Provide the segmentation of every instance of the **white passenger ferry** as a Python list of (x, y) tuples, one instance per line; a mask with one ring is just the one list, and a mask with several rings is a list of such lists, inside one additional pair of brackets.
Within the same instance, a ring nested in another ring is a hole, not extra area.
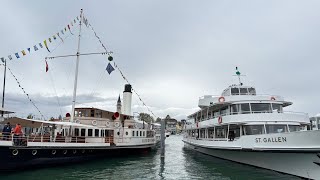
[(204, 96), (199, 99), (199, 104), (200, 110), (188, 116), (188, 123), (183, 141), (186, 147), (209, 155), (241, 163), (272, 170), (305, 178), (316, 179), (320, 179), (320, 130), (307, 130), (310, 123), (308, 115), (304, 113), (287, 112), (283, 109), (292, 103), (279, 96), (273, 95), (258, 95), (255, 88), (250, 86), (243, 86), (241, 81), (239, 85), (232, 85), (225, 89), (220, 96)]

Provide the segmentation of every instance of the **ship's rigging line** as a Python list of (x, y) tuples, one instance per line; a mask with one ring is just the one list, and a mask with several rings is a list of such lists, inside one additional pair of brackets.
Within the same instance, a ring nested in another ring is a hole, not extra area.
[(18, 80), (9, 67), (7, 65), (7, 67), (11, 74), (14, 78), (19, 86), (22, 90), (29, 100), (38, 111), (42, 118), (45, 119), (46, 119), (43, 114), (42, 114), (40, 110), (36, 105), (31, 99), (28, 93), (25, 92), (24, 88), (23, 88)]
[[(67, 57), (77, 56), (86, 55), (93, 55), (98, 54), (112, 56), (110, 55), (114, 53), (112, 51), (108, 51), (106, 47), (102, 42), (100, 38), (95, 31), (90, 22), (88, 25), (91, 29), (93, 32), (95, 36), (99, 41), (102, 47), (104, 48), (105, 52), (99, 52), (85, 53), (75, 54), (67, 55), (57, 56), (47, 57), (44, 59), (53, 59)], [(132, 86), (132, 91), (136, 94), (138, 98), (151, 114), (155, 117), (157, 117), (150, 108), (146, 104), (142, 99), (141, 97), (133, 87)], [(116, 68), (120, 73), (123, 79), (129, 84), (131, 84), (128, 80), (124, 75), (120, 68), (119, 67), (115, 62), (113, 59), (113, 63)]]
[[(28, 99), (37, 110), (43, 119), (44, 119), (48, 118), (42, 114), (40, 110), (32, 100), (29, 95), (30, 94), (26, 93), (25, 88), (22, 87), (21, 84), (17, 78), (13, 73), (11, 69), (8, 64), (6, 65), (12, 76), (13, 76), (16, 81), (18, 85), (26, 96), (27, 96)], [(61, 115), (62, 113), (61, 106), (59, 98), (57, 94), (57, 93), (52, 76), (51, 72), (50, 74), (50, 79), (54, 88), (54, 89), (58, 103), (60, 111)], [(57, 46), (52, 49), (50, 53), (46, 54), (48, 55), (55, 51), (60, 45), (64, 43), (64, 41), (71, 35), (66, 35), (68, 36), (64, 37), (63, 41), (60, 42)], [(3, 64), (2, 64), (0, 65), (5, 65)]]
[[(55, 95), (56, 96), (58, 105), (59, 105), (60, 115), (62, 115), (62, 112), (60, 100), (56, 90), (55, 83), (53, 78), (52, 71), (49, 71), (49, 74), (52, 86), (53, 86)], [(47, 53), (46, 57), (56, 50), (60, 45), (64, 43), (67, 38), (71, 36), (69, 35), (74, 35), (70, 33), (70, 34), (67, 35), (63, 40), (64, 41), (62, 41), (48, 53)], [(78, 26), (76, 28), (80, 26), (78, 24)], [(45, 59), (46, 61), (46, 58)]]
[[(139, 99), (151, 114), (155, 117), (157, 117), (153, 112), (146, 104), (141, 98), (141, 97), (133, 87), (132, 86), (132, 91), (137, 95)], [(99, 41), (101, 45), (105, 50), (107, 52), (108, 52), (106, 47), (105, 46), (102, 42), (100, 38), (95, 31), (92, 25), (91, 24), (90, 22), (88, 25), (90, 27), (91, 27), (92, 30), (94, 34)], [(120, 73), (123, 79), (129, 84), (131, 84), (128, 80), (124, 75), (120, 68), (118, 66), (115, 62), (116, 61), (113, 61), (114, 65), (118, 70)]]

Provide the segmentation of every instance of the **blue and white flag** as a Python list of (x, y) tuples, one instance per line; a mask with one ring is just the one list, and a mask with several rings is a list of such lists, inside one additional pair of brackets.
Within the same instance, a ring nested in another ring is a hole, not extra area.
[(42, 48), (43, 48), (43, 46), (40, 42), (39, 44), (39, 47)]
[(30, 54), (30, 50), (32, 49), (28, 48), (27, 49), (29, 52)]
[(34, 45), (34, 51), (37, 51), (38, 49), (36, 45)]
[(114, 71), (115, 70), (111, 64), (109, 62), (106, 68), (106, 70), (109, 74), (110, 75), (112, 71)]
[(15, 55), (17, 59), (20, 58), (19, 54), (17, 53), (15, 53)]
[(4, 64), (5, 61), (4, 60), (4, 57), (2, 57), (1, 60)]

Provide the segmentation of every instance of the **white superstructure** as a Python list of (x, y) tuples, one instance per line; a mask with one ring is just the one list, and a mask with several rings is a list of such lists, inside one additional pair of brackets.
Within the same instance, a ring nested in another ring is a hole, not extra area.
[(320, 131), (316, 130), (308, 130), (310, 123), (308, 115), (304, 113), (287, 112), (283, 109), (293, 103), (285, 101), (283, 97), (274, 95), (261, 95), (257, 94), (255, 88), (250, 86), (243, 86), (241, 82), (240, 85), (232, 85), (225, 89), (220, 96), (204, 96), (199, 99), (199, 104), (200, 110), (188, 116), (185, 135), (183, 140), (186, 146), (203, 153), (229, 160), (290, 174), (301, 177), (315, 179), (320, 179)]

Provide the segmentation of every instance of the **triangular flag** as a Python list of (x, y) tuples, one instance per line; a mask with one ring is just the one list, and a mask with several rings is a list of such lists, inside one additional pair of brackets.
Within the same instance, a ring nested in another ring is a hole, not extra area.
[(18, 58), (16, 59), (20, 58), (19, 54), (17, 53), (15, 53), (15, 56)]
[(72, 27), (73, 25), (73, 21), (72, 20), (70, 24), (71, 24)]
[(50, 52), (49, 48), (48, 48), (46, 40), (44, 40), (44, 44), (48, 51), (49, 52)]
[(34, 51), (37, 51), (38, 49), (36, 45), (34, 45)]
[(47, 73), (49, 69), (47, 61), (45, 61), (46, 65), (46, 71)]
[(74, 23), (76, 23), (76, 20), (74, 18)]
[(106, 69), (109, 74), (110, 75), (112, 71), (114, 71), (115, 70), (109, 62), (106, 68)]
[(52, 42), (51, 38), (48, 39), (50, 43)]
[(62, 40), (60, 41), (64, 42), (62, 38), (60, 36), (58, 31), (57, 36)]
[(64, 29), (66, 33), (67, 29), (67, 28), (65, 27)]
[(64, 34), (64, 31), (62, 30), (61, 29), (61, 33)]
[(71, 34), (73, 35), (73, 33), (71, 31), (69, 23), (68, 26), (67, 26)]
[(24, 50), (21, 51), (24, 57), (26, 54)]
[(26, 49), (29, 51), (30, 54), (31, 49), (29, 48)]
[(53, 39), (56, 40), (56, 36), (54, 35), (53, 34)]
[(42, 48), (43, 48), (42, 44), (40, 43), (39, 42), (39, 47)]
[(12, 56), (10, 55), (7, 57), (11, 60), (12, 60)]
[(76, 16), (77, 20), (79, 20), (78, 15), (77, 18)]
[(1, 60), (4, 64), (5, 61), (4, 60), (4, 57), (2, 57)]

